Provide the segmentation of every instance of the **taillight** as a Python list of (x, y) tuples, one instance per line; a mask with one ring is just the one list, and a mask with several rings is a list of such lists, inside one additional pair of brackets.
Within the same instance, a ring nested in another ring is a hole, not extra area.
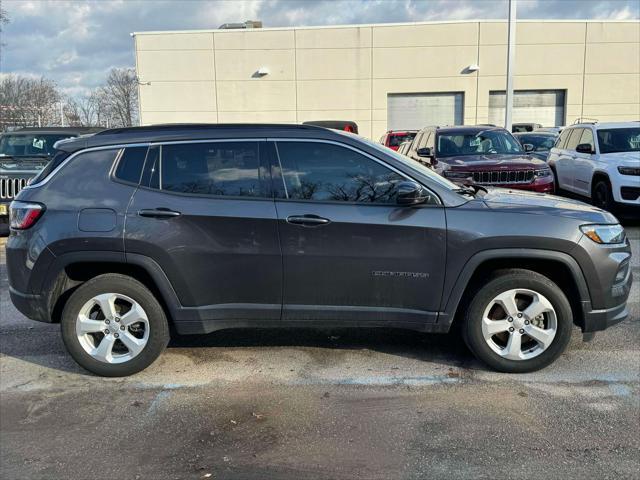
[(10, 229), (21, 230), (27, 229), (34, 225), (44, 212), (45, 208), (42, 204), (29, 202), (13, 201), (10, 205)]

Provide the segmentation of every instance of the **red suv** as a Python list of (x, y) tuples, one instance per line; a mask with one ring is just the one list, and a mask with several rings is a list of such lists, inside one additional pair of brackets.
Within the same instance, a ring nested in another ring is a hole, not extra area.
[(463, 184), (474, 184), (527, 190), (545, 193), (554, 193), (554, 176), (547, 164), (524, 149), (511, 133), (502, 128), (482, 126), (456, 126), (452, 127), (428, 127), (420, 131), (414, 139), (407, 156), (415, 160), (428, 165), (441, 175), (456, 183)]
[(388, 130), (380, 139), (380, 143), (385, 146), (397, 151), (400, 145), (404, 142), (412, 139), (416, 136), (417, 132), (416, 130)]

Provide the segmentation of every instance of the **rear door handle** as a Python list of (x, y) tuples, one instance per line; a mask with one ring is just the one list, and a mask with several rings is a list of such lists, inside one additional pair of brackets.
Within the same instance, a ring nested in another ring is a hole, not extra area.
[(310, 227), (325, 225), (331, 222), (329, 219), (325, 218), (315, 215), (293, 215), (295, 216), (290, 216), (286, 219), (288, 223)]
[(138, 215), (143, 217), (158, 218), (169, 218), (181, 216), (181, 212), (175, 211), (165, 208), (157, 208), (155, 209), (143, 209), (138, 211)]

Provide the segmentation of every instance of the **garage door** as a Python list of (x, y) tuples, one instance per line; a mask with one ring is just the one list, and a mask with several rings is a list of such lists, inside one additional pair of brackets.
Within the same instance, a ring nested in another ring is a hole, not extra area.
[[(546, 127), (559, 126), (565, 125), (565, 90), (531, 90), (527, 91), (514, 91), (512, 119), (512, 123), (536, 123), (541, 124)], [(491, 91), (489, 99), (489, 123), (497, 125), (504, 125), (505, 109), (505, 91)]]
[(388, 94), (387, 117), (388, 130), (407, 130), (411, 129), (418, 130), (430, 125), (463, 125), (463, 105), (464, 93), (422, 93), (400, 94)]

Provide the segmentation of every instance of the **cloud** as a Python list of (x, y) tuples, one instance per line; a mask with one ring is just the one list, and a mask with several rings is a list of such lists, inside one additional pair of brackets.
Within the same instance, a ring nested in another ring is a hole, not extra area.
[[(243, 21), (249, 19), (262, 20), (265, 27), (450, 20), (507, 18), (507, 0), (212, 0), (2, 0), (3, 7), (9, 15), (10, 23), (3, 28), (0, 57), (0, 72), (52, 77), (69, 96), (81, 94), (102, 83), (111, 67), (131, 67), (135, 64), (131, 31), (206, 29), (216, 28), (223, 23)], [(640, 19), (640, 3), (636, 0), (518, 0), (518, 18), (601, 19)]]

